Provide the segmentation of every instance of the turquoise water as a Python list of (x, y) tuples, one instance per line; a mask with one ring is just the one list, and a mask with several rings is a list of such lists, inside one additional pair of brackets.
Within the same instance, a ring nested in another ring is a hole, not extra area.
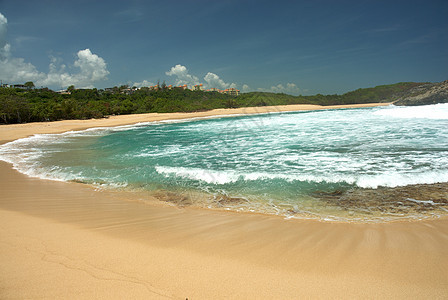
[[(58, 180), (73, 180), (105, 187), (146, 191), (148, 196), (175, 203), (222, 209), (249, 211), (281, 215), (287, 217), (331, 219), (367, 219), (415, 216), (415, 211), (400, 210), (400, 213), (376, 211), (374, 207), (349, 208), (338, 205), (338, 196), (353, 190), (379, 190), (416, 184), (430, 184), (448, 181), (448, 104), (416, 107), (386, 107), (265, 114), (174, 122), (160, 122), (105, 129), (97, 129), (53, 135), (38, 135), (0, 146), (0, 159), (13, 163), (16, 169), (28, 175)], [(410, 198), (419, 201), (427, 200)]]

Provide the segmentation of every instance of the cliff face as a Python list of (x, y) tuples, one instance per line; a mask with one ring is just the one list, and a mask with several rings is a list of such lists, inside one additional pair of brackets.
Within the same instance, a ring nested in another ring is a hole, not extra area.
[(396, 105), (409, 106), (426, 105), (440, 103), (448, 103), (448, 80), (443, 82), (437, 83), (425, 84), (412, 89), (409, 91), (408, 95), (402, 97), (393, 103)]

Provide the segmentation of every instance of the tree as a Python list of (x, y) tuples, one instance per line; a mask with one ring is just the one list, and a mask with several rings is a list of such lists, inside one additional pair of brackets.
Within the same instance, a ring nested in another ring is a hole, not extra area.
[(4, 95), (0, 98), (0, 117), (2, 122), (6, 124), (13, 123), (18, 123), (25, 122), (29, 121), (30, 115), (30, 106), (27, 100), (14, 94)]
[(75, 86), (74, 85), (70, 85), (67, 89), (68, 92), (73, 93), (74, 89), (75, 91)]
[(31, 81), (29, 81), (24, 84), (27, 89), (31, 89), (35, 87), (34, 83)]

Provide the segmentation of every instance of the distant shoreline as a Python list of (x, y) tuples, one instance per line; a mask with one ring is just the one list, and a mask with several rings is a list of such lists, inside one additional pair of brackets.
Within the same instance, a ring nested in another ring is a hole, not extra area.
[(213, 117), (247, 114), (257, 114), (282, 112), (305, 111), (335, 109), (360, 108), (384, 106), (388, 106), (393, 103), (370, 103), (366, 104), (337, 105), (327, 106), (299, 104), (274, 106), (248, 107), (224, 109), (216, 109), (207, 111), (186, 113), (151, 113), (109, 116), (108, 118), (81, 120), (66, 120), (47, 122), (38, 122), (18, 124), (0, 125), (0, 144), (27, 137), (36, 134), (53, 134), (99, 127), (111, 127), (136, 124), (138, 123), (159, 121), (188, 119), (192, 118)]

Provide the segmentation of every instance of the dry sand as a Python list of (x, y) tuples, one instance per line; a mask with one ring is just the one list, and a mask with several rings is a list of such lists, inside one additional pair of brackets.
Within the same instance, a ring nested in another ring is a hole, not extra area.
[[(378, 224), (325, 223), (316, 221), (286, 220), (279, 217), (153, 205), (139, 201), (125, 192), (97, 191), (88, 185), (42, 180), (28, 177), (15, 171), (7, 163), (0, 163), (0, 298), (98, 299), (123, 298), (229, 299), (370, 298), (417, 298), (447, 299), (448, 292), (448, 219), (417, 222), (401, 222)], [(195, 114), (153, 114), (112, 117), (108, 119), (0, 126), (0, 141), (7, 141), (37, 133), (52, 133), (91, 127), (121, 125), (153, 120), (205, 116), (214, 112)], [(297, 105), (281, 108), (262, 108), (274, 111), (300, 109)], [(248, 113), (250, 109), (239, 111), (218, 110), (221, 114)]]

